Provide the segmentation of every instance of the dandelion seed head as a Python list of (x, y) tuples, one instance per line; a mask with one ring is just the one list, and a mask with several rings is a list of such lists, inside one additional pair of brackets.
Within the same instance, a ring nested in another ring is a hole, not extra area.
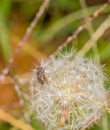
[[(102, 104), (107, 101), (106, 100), (106, 92), (104, 86), (104, 78), (102, 70), (102, 68), (93, 61), (93, 60), (85, 58), (79, 57), (75, 57), (74, 58), (75, 54), (72, 50), (70, 52), (62, 54), (62, 53), (57, 57), (53, 56), (48, 59), (44, 62), (44, 61), (41, 62), (41, 66), (46, 69), (45, 70), (45, 75), (47, 79), (47, 82), (43, 85), (38, 82), (36, 76), (35, 72), (32, 73), (34, 73), (30, 82), (29, 93), (29, 98), (27, 99), (29, 102), (28, 106), (34, 113), (36, 118), (44, 123), (46, 128), (49, 130), (53, 130), (54, 129), (59, 128), (59, 130), (79, 130), (83, 124), (87, 121), (89, 117), (93, 115), (100, 107), (98, 103)], [(59, 123), (61, 122), (62, 117), (65, 120), (63, 124)], [(101, 114), (99, 114), (97, 118), (101, 116)], [(60, 128), (58, 125), (60, 124)]]

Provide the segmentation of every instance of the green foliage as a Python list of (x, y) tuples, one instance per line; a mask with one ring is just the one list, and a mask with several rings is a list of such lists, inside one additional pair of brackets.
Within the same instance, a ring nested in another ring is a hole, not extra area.
[(7, 123), (1, 123), (0, 126), (0, 130), (8, 130), (12, 127)]
[(8, 17), (11, 9), (12, 1), (13, 0), (2, 0), (0, 4), (0, 42), (2, 49), (4, 57), (4, 59), (7, 63), (9, 56), (11, 56), (11, 47), (9, 43), (9, 34), (7, 25), (8, 23)]

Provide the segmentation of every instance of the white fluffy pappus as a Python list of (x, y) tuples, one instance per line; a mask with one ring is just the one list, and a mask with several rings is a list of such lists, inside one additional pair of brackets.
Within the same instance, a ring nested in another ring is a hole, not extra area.
[[(37, 70), (35, 69), (34, 69), (32, 77), (30, 81), (29, 91), (30, 92), (26, 94), (26, 100), (28, 100), (28, 107), (29, 111), (33, 112), (35, 117), (36, 118), (42, 122), (43, 122), (47, 130), (80, 130), (81, 127), (87, 122), (90, 117), (92, 117), (103, 104), (106, 103), (106, 91), (104, 87), (104, 78), (102, 70), (102, 68), (89, 58), (89, 59), (82, 57), (75, 57), (75, 55), (74, 51), (70, 51), (63, 54), (61, 52), (58, 57), (53, 56), (50, 58), (46, 60), (41, 62), (42, 69), (43, 67), (44, 69), (44, 74), (40, 76), (45, 76), (44, 83), (45, 84), (41, 84), (38, 80), (36, 74)], [(98, 119), (99, 119), (101, 115), (101, 111), (100, 114), (96, 115)]]

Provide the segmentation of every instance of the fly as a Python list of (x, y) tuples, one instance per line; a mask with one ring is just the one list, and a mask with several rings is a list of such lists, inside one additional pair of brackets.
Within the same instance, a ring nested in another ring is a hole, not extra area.
[(38, 66), (36, 73), (37, 79), (40, 84), (44, 85), (45, 82), (47, 82), (47, 79), (44, 73), (44, 68), (40, 66), (39, 68)]

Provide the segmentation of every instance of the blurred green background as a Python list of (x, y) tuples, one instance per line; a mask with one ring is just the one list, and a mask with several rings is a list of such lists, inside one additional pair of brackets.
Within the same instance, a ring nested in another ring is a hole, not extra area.
[[(105, 0), (50, 0), (49, 7), (48, 7), (35, 28), (30, 38), (27, 42), (23, 47), (21, 53), (17, 57), (14, 62), (11, 69), (9, 74), (4, 81), (4, 83), (0, 85), (0, 107), (4, 109), (12, 114), (21, 120), (25, 120), (21, 113), (22, 109), (20, 106), (14, 107), (9, 107), (14, 103), (18, 103), (19, 99), (14, 89), (14, 85), (11, 81), (10, 78), (12, 75), (23, 76), (33, 68), (36, 61), (46, 57), (55, 52), (56, 50), (67, 38), (70, 35), (82, 24), (83, 24), (88, 16), (92, 15), (94, 11), (98, 9), (103, 3), (108, 2)], [(30, 23), (33, 19), (35, 15), (43, 1), (44, 0), (1, 0), (0, 3), (0, 71), (2, 72), (3, 68), (7, 65), (9, 57), (13, 56), (14, 52), (17, 47), (19, 42), (23, 36), (27, 27), (28, 27)], [(87, 54), (87, 56), (92, 56), (101, 63), (104, 67), (104, 72), (107, 77), (107, 79), (104, 86), (108, 89), (110, 85), (110, 28), (108, 28), (103, 35), (99, 39), (95, 47), (90, 50)], [(80, 50), (86, 42), (90, 39), (92, 35), (110, 14), (110, 5), (108, 5), (106, 9), (91, 23), (90, 23), (88, 28), (83, 30), (71, 43), (76, 50)], [(89, 129), (93, 130), (110, 130), (110, 114), (105, 112), (101, 120), (96, 122), (94, 126)], [(0, 121), (0, 130), (18, 130), (7, 123)], [(41, 125), (32, 120), (33, 127), (37, 130), (42, 130), (45, 128), (41, 128)]]

